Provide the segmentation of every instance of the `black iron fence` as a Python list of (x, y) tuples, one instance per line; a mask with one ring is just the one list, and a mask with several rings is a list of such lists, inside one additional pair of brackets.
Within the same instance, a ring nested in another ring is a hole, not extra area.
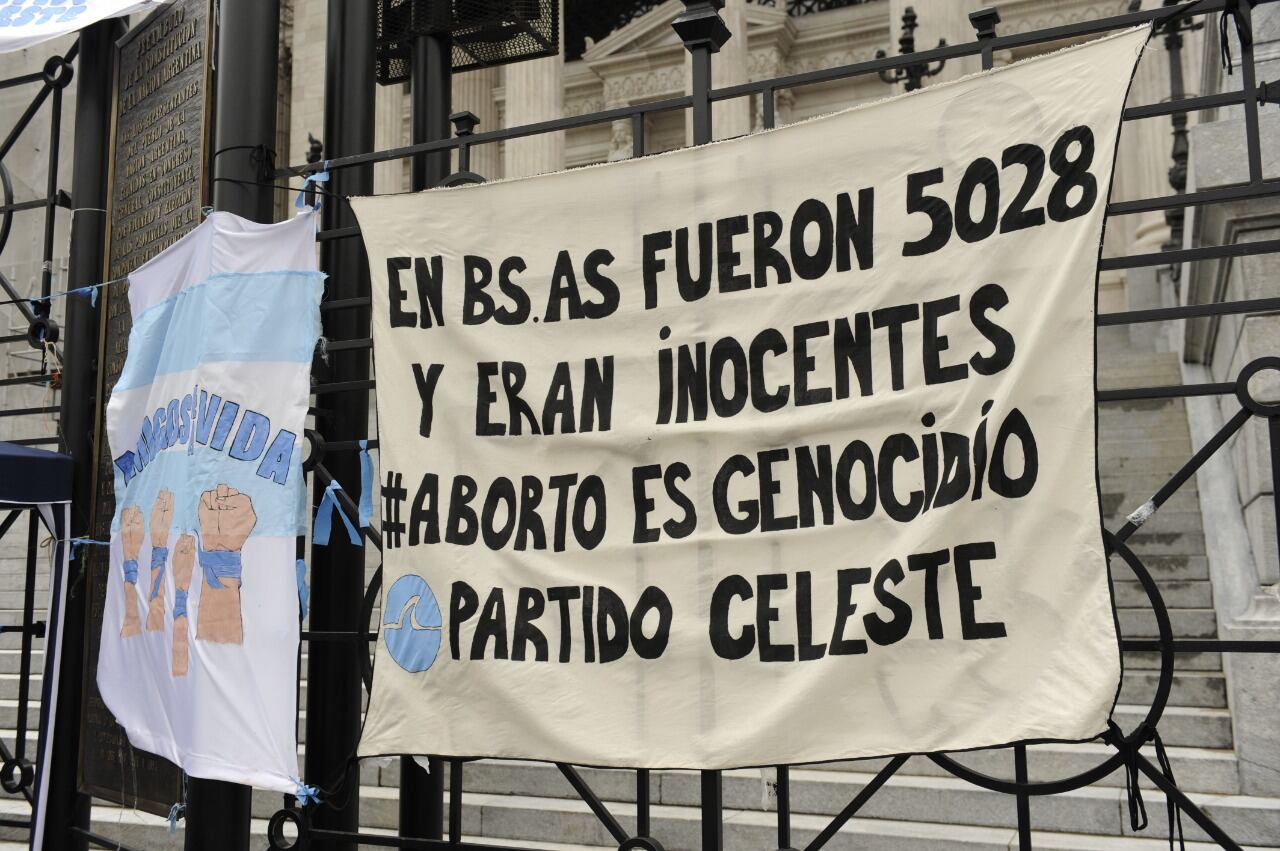
[[(774, 127), (779, 92), (868, 75), (901, 76), (937, 63), (977, 55), (988, 69), (996, 53), (1096, 35), (1150, 21), (1167, 32), (1201, 18), (1216, 32), (1220, 15), (1239, 43), (1239, 91), (1183, 96), (1125, 109), (1126, 122), (1171, 117), (1176, 129), (1189, 112), (1239, 106), (1244, 116), (1243, 150), (1219, 156), (1244, 156), (1249, 179), (1235, 186), (1158, 196), (1110, 203), (1109, 217), (1168, 211), (1280, 196), (1280, 180), (1264, 177), (1259, 109), (1276, 101), (1275, 89), (1255, 80), (1253, 9), (1268, 0), (1200, 0), (1016, 34), (999, 35), (998, 18), (989, 9), (972, 14), (974, 41), (719, 88), (713, 87), (711, 57), (727, 36), (715, 0), (685, 0), (686, 12), (673, 24), (692, 56), (692, 83), (689, 95), (509, 128), (475, 130), (474, 117), (456, 116), (456, 135), (444, 138), (449, 112), (449, 69), (429, 66), (413, 78), (414, 142), (407, 146), (373, 151), (374, 19), (372, 4), (359, 0), (329, 0), (325, 135), (329, 159), (278, 170), (275, 181), (301, 178), (326, 168), (331, 174), (320, 241), (329, 282), (322, 311), (329, 358), (314, 365), (315, 423), (307, 465), (317, 499), (331, 481), (359, 482), (357, 451), (368, 435), (371, 349), (369, 283), (356, 223), (342, 197), (371, 193), (373, 164), (411, 159), (416, 188), (484, 179), (469, 170), (474, 147), (620, 121), (632, 124), (633, 156), (646, 155), (646, 117), (664, 113), (690, 113), (695, 143), (712, 141), (712, 104), (738, 98), (760, 98), (764, 127)], [(269, 848), (504, 848), (463, 841), (467, 759), (432, 760), (429, 774), (408, 759), (402, 762), (399, 837), (359, 831), (359, 774), (352, 757), (359, 735), (362, 693), (371, 678), (369, 618), (380, 593), (381, 572), (365, 585), (365, 551), (338, 538), (329, 547), (314, 551), (307, 666), (306, 779), (327, 791), (323, 804), (302, 809), (291, 799), (269, 820)], [(1147, 596), (1157, 627), (1157, 638), (1122, 638), (1123, 650), (1158, 653), (1160, 664), (1156, 691), (1142, 721), (1128, 731), (1115, 726), (1104, 739), (1109, 753), (1092, 768), (1051, 782), (1029, 780), (1026, 746), (1010, 747), (1012, 777), (991, 777), (940, 753), (929, 758), (955, 776), (980, 788), (1007, 794), (1016, 813), (1020, 849), (1032, 848), (1035, 798), (1079, 789), (1121, 769), (1127, 773), (1136, 819), (1140, 776), (1161, 790), (1170, 804), (1169, 821), (1185, 817), (1225, 849), (1240, 848), (1171, 778), (1158, 735), (1180, 658), (1196, 652), (1280, 654), (1280, 642), (1186, 638), (1176, 635), (1158, 581), (1127, 544), (1145, 518), (1136, 517), (1106, 535), (1111, 554), (1128, 565)], [(1268, 423), (1270, 468), (1280, 480), (1280, 404), (1254, 395), (1250, 379), (1267, 370), (1280, 370), (1280, 357), (1264, 357), (1245, 365), (1233, 381), (1099, 390), (1099, 405), (1202, 396), (1233, 398), (1239, 410), (1152, 495), (1147, 516), (1156, 511), (1253, 417)], [(628, 829), (573, 765), (556, 765), (620, 849), (662, 849), (661, 837), (654, 835), (649, 771), (636, 770), (634, 829)], [(245, 848), (248, 813), (233, 800), (220, 811), (216, 788), (191, 801), (187, 848)], [(1280, 252), (1280, 239), (1164, 250), (1103, 259), (1099, 271), (1157, 268)], [(1098, 326), (1120, 326), (1280, 311), (1280, 296), (1099, 314)], [(63, 752), (51, 807), (65, 815), (55, 848), (86, 840), (116, 848), (87, 830), (85, 800), (75, 792), (74, 765)], [(852, 820), (906, 762), (905, 756), (890, 759), (806, 845), (806, 851), (818, 851)], [(701, 775), (701, 845), (707, 851), (723, 848), (725, 823), (721, 772), (707, 771)], [(64, 446), (85, 464), (93, 461), (83, 442), (91, 419), (92, 392), (63, 402)], [(777, 766), (777, 848), (792, 848), (793, 816), (789, 767)], [(84, 382), (92, 375), (92, 330), (77, 306), (79, 356), (68, 358), (67, 381)], [(58, 107), (62, 63), (23, 82), (44, 82), (36, 104), (51, 96)], [(105, 133), (101, 120), (81, 104), (78, 133)], [(13, 292), (14, 303), (37, 329), (48, 315)], [(51, 215), (59, 195), (52, 177), (47, 198), (32, 205)], [(258, 51), (269, 62), (276, 45), (249, 38), (245, 51)], [(87, 268), (96, 246), (82, 241), (72, 246)], [(101, 32), (84, 35), (101, 62)], [(339, 492), (342, 509), (356, 517), (355, 501)], [(228, 177), (229, 165), (214, 176), (252, 185), (252, 177)], [(380, 550), (378, 531), (365, 530), (368, 543)], [(85, 190), (85, 198), (102, 189), (100, 180)], [(18, 212), (8, 198), (0, 213)], [(60, 712), (56, 734), (69, 728)], [(1142, 749), (1155, 744), (1155, 763)], [(261, 182), (262, 194), (280, 188)], [(448, 770), (447, 812), (443, 779)], [(458, 172), (449, 172), (456, 151)]]

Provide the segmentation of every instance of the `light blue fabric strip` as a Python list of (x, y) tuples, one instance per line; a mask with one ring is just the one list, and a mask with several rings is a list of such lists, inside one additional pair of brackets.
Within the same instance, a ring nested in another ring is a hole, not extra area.
[(175, 589), (174, 603), (172, 615), (174, 619), (187, 616), (187, 608), (188, 592), (180, 589)]
[(200, 550), (199, 555), (199, 562), (204, 573), (207, 584), (213, 588), (220, 589), (224, 587), (219, 580), (224, 578), (240, 580), (242, 573), (241, 553), (237, 551), (208, 551)]
[(248, 274), (216, 275), (146, 310), (135, 322), (129, 338), (129, 356), (115, 389), (125, 390), (148, 386), (159, 376), (191, 370), (203, 363), (228, 362), (310, 362), (320, 333), (318, 306), (322, 295), (324, 276), (321, 272), (266, 272)]
[(369, 528), (372, 519), (373, 481), (374, 471), (372, 458), (368, 450), (367, 440), (359, 440), (360, 450), (359, 454), (361, 469), (361, 488), (359, 504), (359, 523), (361, 528)]
[(305, 619), (308, 613), (309, 594), (309, 590), (306, 577), (307, 571), (306, 561), (299, 559), (296, 562), (296, 578), (300, 609), (300, 620)]
[(164, 568), (167, 561), (169, 552), (168, 548), (162, 547), (154, 547), (151, 552), (151, 567), (154, 572), (159, 567), (160, 571), (154, 578), (149, 599), (155, 600), (161, 592), (164, 574)]
[(133, 559), (123, 561), (123, 571), (126, 582), (136, 584), (138, 576), (138, 565), (137, 561)]
[(346, 528), (352, 545), (361, 546), (361, 538), (360, 533), (340, 506), (335, 493), (343, 489), (336, 480), (330, 483), (325, 492), (317, 511), (313, 528), (313, 541), (316, 545), (325, 546), (329, 544), (331, 535), (332, 515), (337, 512)]

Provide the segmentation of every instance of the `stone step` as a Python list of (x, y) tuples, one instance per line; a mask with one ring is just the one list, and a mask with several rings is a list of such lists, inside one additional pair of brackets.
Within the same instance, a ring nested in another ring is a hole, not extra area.
[[(1231, 717), (1227, 709), (1167, 706), (1157, 727), (1166, 745), (1214, 749), (1230, 749), (1233, 745)], [(1132, 732), (1146, 717), (1150, 707), (1130, 704), (1118, 704), (1113, 714), (1114, 721), (1126, 732)]]
[[(1175, 671), (1222, 671), (1222, 656), (1217, 653), (1177, 653), (1175, 657)], [(1152, 651), (1124, 651), (1123, 660), (1126, 670), (1158, 670), (1161, 665), (1160, 653)]]
[[(1176, 580), (1209, 580), (1208, 558), (1203, 555), (1182, 555), (1138, 554), (1140, 561), (1158, 583)], [(1124, 560), (1118, 556), (1111, 559), (1112, 574), (1115, 579), (1123, 581), (1135, 579), (1135, 575)]]
[[(1158, 580), (1157, 584), (1162, 598), (1168, 608), (1194, 608), (1203, 609), (1212, 608), (1213, 603), (1211, 582), (1205, 580), (1183, 581), (1162, 581)], [(1114, 597), (1117, 608), (1151, 608), (1151, 603), (1148, 594), (1140, 582), (1117, 577), (1113, 583)]]
[[(986, 829), (1004, 831), (1004, 842), (991, 847), (1008, 848), (1016, 825), (1016, 806), (1011, 797), (977, 788), (955, 778), (898, 774), (876, 793), (840, 835), (861, 841), (834, 847), (943, 848), (961, 834)], [(584, 802), (577, 799), (569, 785), (550, 766), (522, 763), (467, 764), (462, 830), (492, 839), (516, 838), (587, 845), (604, 845), (610, 838)], [(1124, 789), (1116, 787), (1091, 787), (1031, 801), (1032, 825), (1054, 833), (1120, 837), (1129, 835)], [(874, 777), (871, 773), (834, 771), (792, 770), (793, 831), (805, 840), (822, 827)], [(700, 783), (696, 772), (660, 772), (650, 777), (656, 784), (652, 834), (669, 849), (698, 848), (700, 843)], [(765, 848), (776, 835), (776, 815), (762, 808), (762, 783), (758, 771), (726, 772), (723, 778), (726, 848)], [(1246, 845), (1266, 845), (1280, 835), (1280, 800), (1190, 792), (1193, 800), (1236, 840)], [(390, 788), (364, 787), (361, 791), (362, 822), (375, 828), (394, 829), (398, 816), (398, 791)], [(634, 829), (634, 804), (619, 800), (632, 778), (618, 771), (619, 795), (611, 796), (598, 771), (584, 774), (626, 830)], [(1144, 839), (1159, 839), (1164, 832), (1162, 795), (1150, 790), (1143, 795), (1153, 821)], [(886, 840), (914, 829), (931, 841), (926, 844), (867, 844), (887, 828)], [(277, 808), (278, 795), (256, 798), (254, 815), (261, 819)], [(1186, 833), (1192, 841), (1206, 839), (1192, 823)], [(506, 788), (514, 791), (485, 793), (472, 788)]]
[[(1217, 635), (1216, 612), (1212, 609), (1184, 609), (1169, 609), (1172, 630), (1174, 638), (1211, 638)], [(1158, 637), (1158, 630), (1154, 613), (1148, 609), (1124, 608), (1117, 611), (1122, 636), (1128, 638), (1137, 638)]]
[[(1223, 708), (1227, 707), (1226, 684), (1223, 674), (1215, 672), (1174, 672), (1168, 703), (1173, 706), (1190, 707)], [(1148, 705), (1154, 699), (1159, 678), (1158, 672), (1125, 671), (1120, 698), (1125, 703)]]

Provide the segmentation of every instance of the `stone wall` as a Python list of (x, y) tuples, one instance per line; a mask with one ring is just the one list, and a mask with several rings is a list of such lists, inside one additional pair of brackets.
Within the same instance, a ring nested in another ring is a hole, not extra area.
[[(1244, 640), (1280, 640), (1280, 558), (1276, 538), (1275, 490), (1267, 422), (1254, 416), (1198, 478), (1203, 493), (1216, 495), (1202, 501), (1215, 596), (1223, 637)], [(1280, 795), (1280, 731), (1275, 724), (1274, 706), (1280, 705), (1280, 666), (1274, 656), (1229, 654), (1225, 658), (1243, 789), (1250, 795)], [(1183, 323), (1172, 332), (1174, 345), (1183, 355), (1186, 382), (1232, 382), (1250, 360), (1280, 354), (1280, 316), (1273, 313), (1200, 319)], [(1170, 292), (1170, 301), (1191, 304), (1272, 297), (1280, 293), (1280, 254), (1263, 255), (1189, 264), (1181, 270), (1180, 286)], [(1209, 112), (1192, 131), (1189, 191), (1205, 191), (1249, 182), (1242, 106)], [(1280, 239), (1280, 204), (1265, 198), (1199, 207), (1189, 212), (1186, 245), (1222, 245)], [(1275, 79), (1280, 69), (1280, 9), (1269, 5), (1254, 9), (1257, 80)], [(1188, 400), (1194, 441), (1201, 445), (1241, 406), (1235, 395)], [(1223, 74), (1221, 49), (1215, 31), (1205, 43), (1203, 61), (1205, 93), (1240, 88), (1239, 68)], [(1262, 107), (1260, 121), (1264, 178), (1280, 176), (1280, 116), (1273, 107)], [(1271, 401), (1280, 401), (1280, 373), (1273, 372), (1252, 385)], [(1234, 32), (1229, 35), (1234, 63), (1240, 62), (1240, 46)]]

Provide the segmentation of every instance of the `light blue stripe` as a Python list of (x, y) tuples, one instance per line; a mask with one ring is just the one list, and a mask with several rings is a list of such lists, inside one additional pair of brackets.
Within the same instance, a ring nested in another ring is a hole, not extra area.
[(266, 272), (260, 273), (213, 276), (146, 310), (136, 319), (130, 335), (128, 358), (115, 389), (125, 390), (148, 386), (159, 376), (191, 370), (201, 364), (224, 362), (310, 362), (320, 333), (318, 306), (322, 295), (324, 276), (321, 272)]
[(288, 480), (285, 487), (256, 475), (257, 462), (248, 463), (231, 459), (226, 454), (199, 445), (189, 454), (184, 446), (162, 452), (126, 486), (118, 467), (115, 472), (116, 513), (112, 524), (113, 534), (118, 532), (119, 514), (123, 507), (133, 505), (141, 508), (149, 531), (151, 511), (159, 492), (165, 488), (175, 495), (173, 530), (183, 532), (199, 530), (198, 504), (201, 494), (223, 484), (250, 496), (257, 519), (252, 534), (258, 536), (294, 536), (306, 533), (308, 522), (307, 491), (303, 483), (301, 437), (290, 459)]

